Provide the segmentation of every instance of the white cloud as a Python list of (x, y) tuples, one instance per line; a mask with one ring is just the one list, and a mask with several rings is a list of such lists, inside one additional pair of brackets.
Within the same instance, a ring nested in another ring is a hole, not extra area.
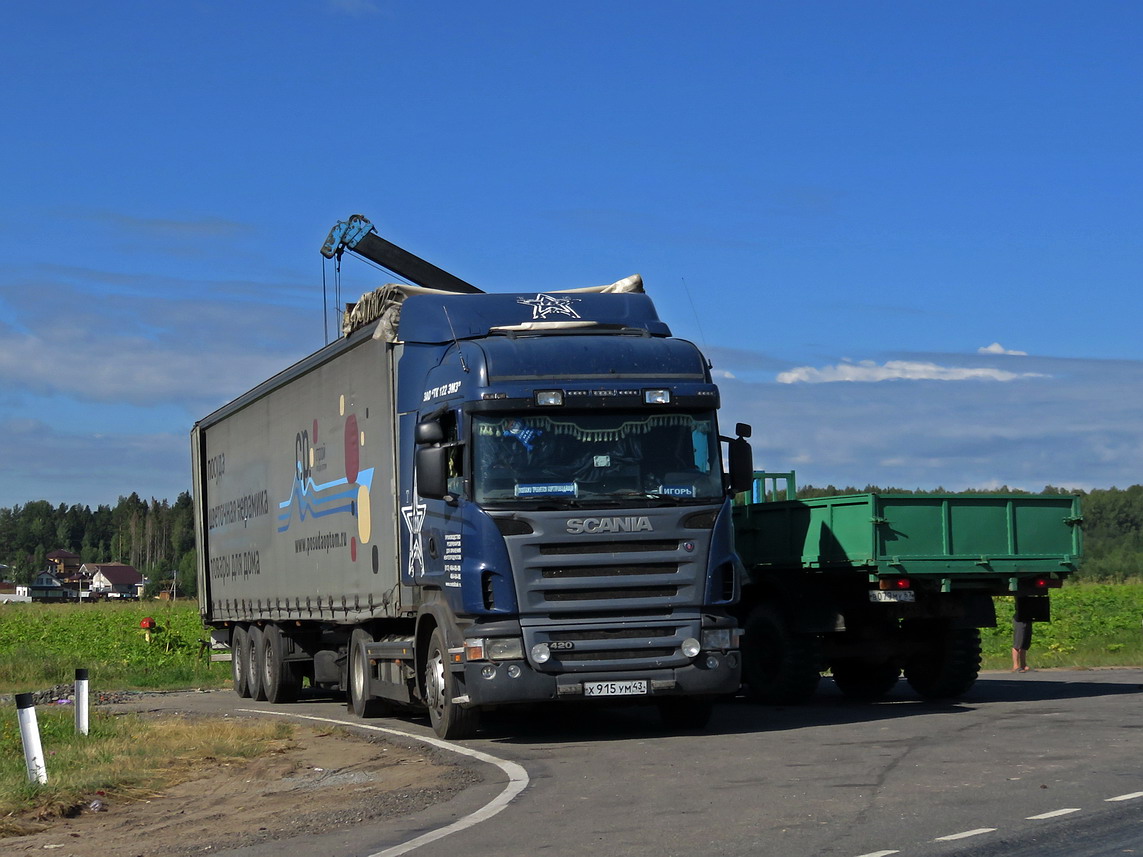
[(978, 380), (1007, 382), (1023, 378), (1046, 377), (1038, 373), (1019, 373), (992, 368), (947, 367), (932, 362), (893, 360), (880, 364), (868, 360), (857, 362), (844, 361), (838, 364), (819, 368), (806, 366), (799, 367), (777, 374), (777, 381), (784, 384), (807, 383), (822, 383), (842, 381), (853, 382), (875, 382), (897, 380), (928, 380), (951, 381)]
[(1019, 350), (1006, 349), (998, 342), (993, 342), (991, 345), (978, 348), (977, 352), (981, 354), (998, 354), (1020, 356), (1027, 356), (1027, 352)]

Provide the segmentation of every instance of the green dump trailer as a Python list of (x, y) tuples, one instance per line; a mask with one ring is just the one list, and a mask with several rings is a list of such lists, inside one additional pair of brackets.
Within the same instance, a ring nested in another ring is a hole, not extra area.
[(740, 605), (744, 682), (750, 699), (775, 704), (801, 703), (813, 694), (827, 668), (839, 689), (851, 698), (877, 699), (894, 687), (902, 673), (915, 692), (928, 699), (954, 698), (966, 693), (976, 680), (980, 665), (980, 627), (996, 627), (994, 596), (1015, 596), (1018, 618), (1050, 622), (1049, 592), (1075, 571), (1083, 548), (1079, 497), (1068, 495), (985, 494), (856, 494), (795, 500), (794, 473), (756, 473), (753, 496), (742, 494), (733, 510), (736, 546), (746, 571)]

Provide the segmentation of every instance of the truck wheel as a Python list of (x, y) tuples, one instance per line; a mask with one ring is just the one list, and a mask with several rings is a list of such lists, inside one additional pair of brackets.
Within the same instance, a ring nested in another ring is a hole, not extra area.
[(822, 657), (820, 638), (815, 634), (792, 633), (775, 608), (769, 605), (758, 605), (746, 620), (742, 642), (743, 672), (747, 698), (754, 702), (776, 705), (798, 704), (806, 701), (815, 693), (820, 679)]
[(261, 667), (261, 679), (266, 698), (270, 703), (279, 704), (292, 702), (297, 699), (301, 686), (301, 679), (290, 663), (285, 660), (286, 641), (281, 629), (272, 623), (263, 629), (263, 639)]
[(709, 697), (668, 697), (657, 702), (662, 723), (669, 729), (683, 731), (696, 731), (704, 729), (707, 725), (713, 712), (713, 700)]
[(248, 644), (246, 648), (247, 666), (250, 698), (260, 701), (265, 701), (267, 697), (263, 681), (261, 665), (263, 659), (262, 650), (264, 646), (264, 631), (256, 625), (251, 624), (248, 629)]
[(371, 669), (365, 647), (369, 643), (375, 642), (371, 634), (360, 627), (353, 631), (350, 641), (349, 675), (347, 683), (349, 704), (356, 716), (363, 718), (372, 718), (384, 715), (387, 707), (383, 701), (369, 696), (370, 674)]
[(433, 728), (439, 737), (447, 739), (461, 739), (470, 737), (475, 734), (479, 719), (479, 711), (473, 708), (463, 708), (453, 701), (458, 689), (454, 674), (449, 670), (447, 662), (447, 648), (442, 631), (438, 628), (432, 632), (426, 663), (424, 681), (425, 700)]
[(925, 699), (946, 699), (962, 696), (971, 688), (977, 679), (981, 663), (981, 646), (979, 630), (975, 628), (945, 629), (929, 633), (917, 652), (911, 655), (905, 665), (905, 677), (913, 689)]
[(885, 696), (897, 683), (901, 671), (894, 663), (882, 663), (872, 664), (857, 660), (848, 659), (837, 661), (831, 664), (831, 670), (835, 684), (847, 698), (859, 701), (875, 701)]
[(236, 693), (240, 698), (250, 698), (248, 648), (249, 642), (246, 628), (242, 626), (235, 626), (232, 631), (230, 644), (231, 652), (233, 686)]

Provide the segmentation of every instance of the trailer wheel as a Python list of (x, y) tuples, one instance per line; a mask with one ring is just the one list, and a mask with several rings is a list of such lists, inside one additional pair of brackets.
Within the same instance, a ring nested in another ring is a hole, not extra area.
[(349, 704), (356, 716), (363, 718), (374, 718), (387, 714), (387, 706), (383, 701), (369, 695), (370, 666), (365, 646), (375, 641), (372, 635), (362, 628), (358, 628), (353, 631), (350, 641), (349, 674), (347, 684)]
[(265, 643), (263, 630), (256, 625), (251, 624), (248, 629), (248, 644), (246, 648), (247, 666), (250, 698), (260, 701), (265, 701), (267, 697), (263, 681), (263, 672), (260, 665), (263, 661), (262, 651)]
[(906, 662), (905, 677), (913, 689), (925, 699), (947, 699), (962, 696), (972, 687), (978, 676), (981, 663), (981, 645), (979, 629), (973, 628), (952, 629), (941, 628), (924, 634), (917, 649)]
[(800, 704), (813, 696), (819, 684), (822, 658), (820, 638), (815, 634), (794, 633), (790, 631), (777, 610), (769, 605), (758, 605), (746, 620), (742, 642), (743, 672), (747, 699), (756, 702), (775, 705)]
[(479, 720), (479, 711), (473, 708), (464, 708), (453, 701), (457, 695), (457, 684), (454, 675), (448, 667), (447, 658), (447, 646), (442, 632), (438, 627), (432, 633), (426, 661), (424, 681), (425, 699), (433, 729), (439, 737), (447, 739), (461, 739), (470, 737), (475, 734)]
[(896, 685), (901, 672), (900, 668), (892, 662), (870, 663), (854, 659), (840, 659), (831, 664), (831, 670), (834, 681), (841, 692), (848, 698), (859, 701), (874, 701), (882, 698)]
[(696, 731), (704, 729), (712, 716), (714, 701), (709, 697), (670, 697), (662, 699), (657, 702), (662, 723), (667, 729), (682, 731)]
[(232, 668), (233, 689), (240, 698), (250, 698), (248, 643), (247, 629), (240, 625), (233, 628), (230, 641)]
[(269, 624), (263, 630), (263, 640), (261, 666), (261, 680), (266, 698), (270, 703), (279, 704), (292, 702), (297, 699), (301, 686), (301, 677), (294, 669), (293, 665), (285, 660), (286, 646), (285, 636), (277, 625)]

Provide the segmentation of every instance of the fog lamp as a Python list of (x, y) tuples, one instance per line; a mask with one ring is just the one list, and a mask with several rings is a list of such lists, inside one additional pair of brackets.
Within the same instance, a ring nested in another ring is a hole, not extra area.
[(536, 643), (531, 649), (531, 656), (534, 663), (541, 664), (548, 662), (551, 657), (551, 652), (547, 643)]
[(694, 638), (687, 638), (682, 642), (681, 647), (682, 653), (689, 658), (693, 658), (697, 656), (701, 650), (701, 646), (698, 640)]

